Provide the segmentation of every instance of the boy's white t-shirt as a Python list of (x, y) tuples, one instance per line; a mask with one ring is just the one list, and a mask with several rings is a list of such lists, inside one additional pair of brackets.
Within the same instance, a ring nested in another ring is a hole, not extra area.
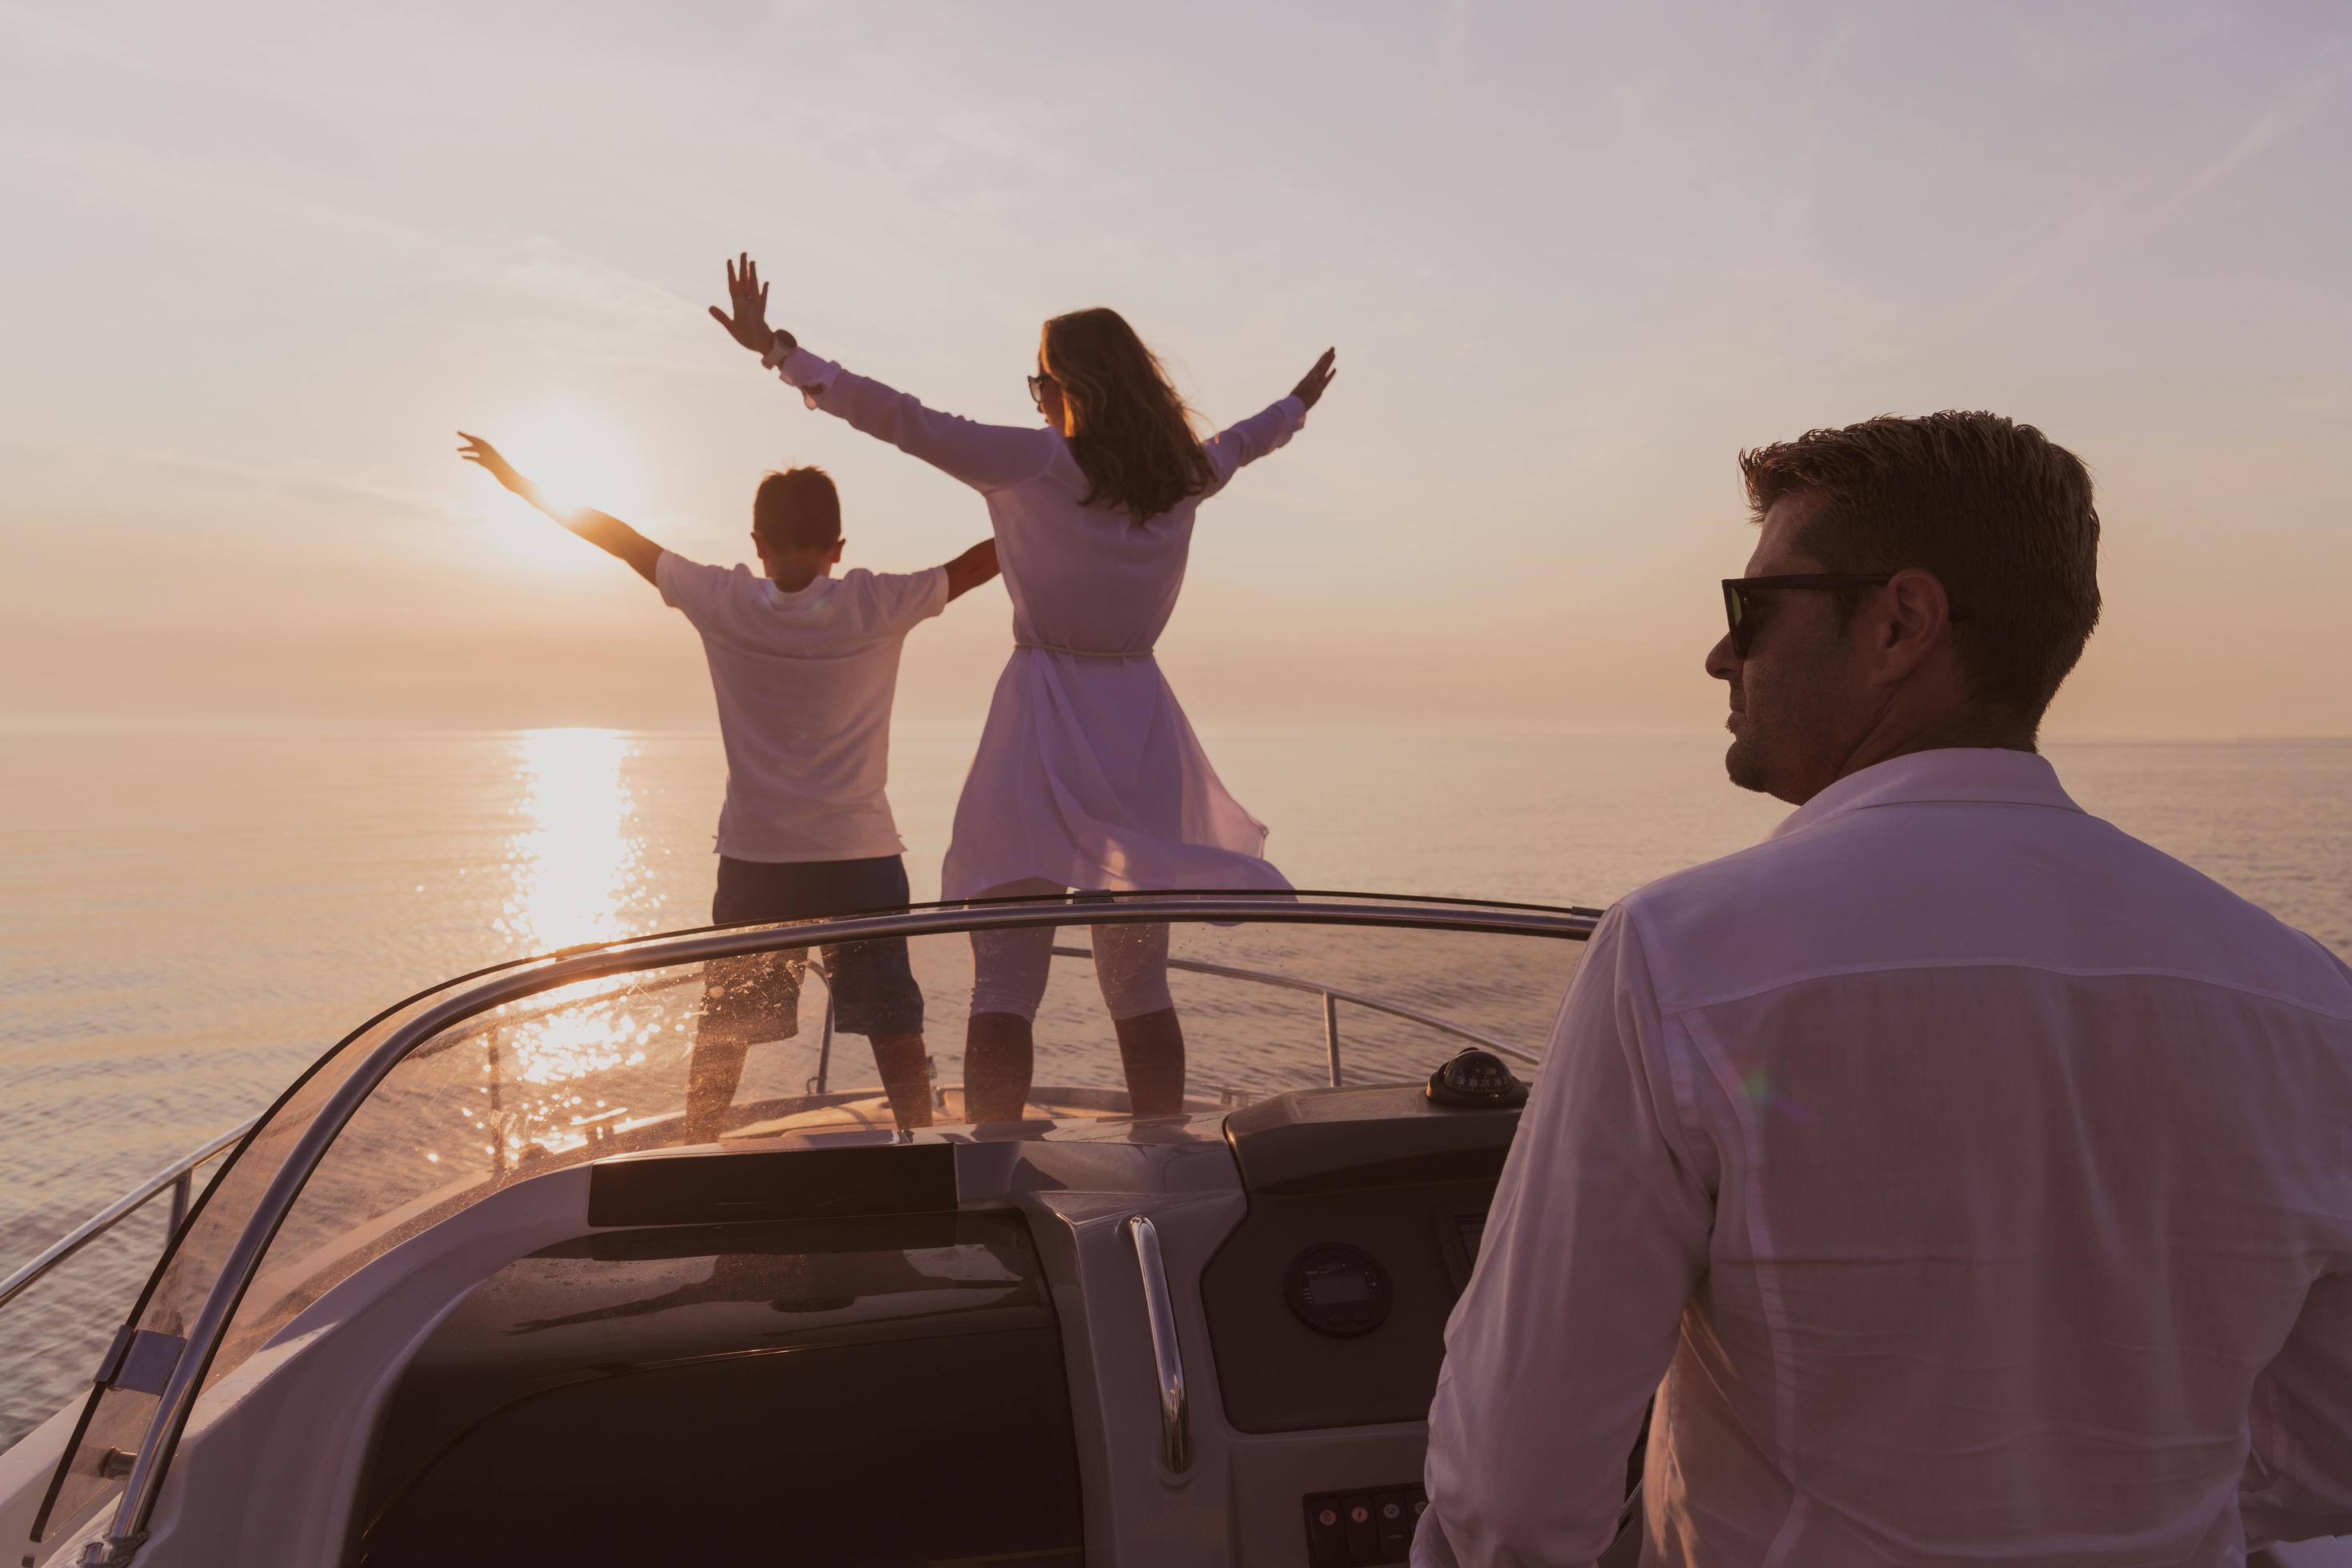
[(889, 722), (903, 638), (915, 625), (942, 611), (949, 597), (945, 568), (902, 575), (856, 569), (789, 594), (743, 564), (729, 568), (696, 563), (666, 550), (656, 561), (656, 583), (665, 601), (683, 613), (701, 636), (713, 686), (729, 772), (716, 850), (734, 859), (773, 862), (854, 859), (899, 854), (903, 848), (886, 796)]

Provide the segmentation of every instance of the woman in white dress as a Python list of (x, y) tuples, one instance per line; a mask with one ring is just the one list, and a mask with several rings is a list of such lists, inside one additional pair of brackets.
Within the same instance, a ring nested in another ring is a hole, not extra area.
[[(1031, 392), (1047, 423), (1042, 427), (986, 426), (943, 413), (814, 354), (764, 321), (766, 290), (748, 256), (728, 269), (732, 315), (713, 307), (712, 316), (819, 408), (967, 482), (986, 499), (1013, 609), (1014, 651), (1001, 679), (958, 809), (941, 883), (947, 900), (1082, 890), (1284, 889), (1290, 884), (1263, 857), (1266, 830), (1223, 786), (1152, 656), (1181, 587), (1196, 508), (1244, 466), (1287, 442), (1334, 375), (1328, 350), (1289, 395), (1203, 443), (1157, 360), (1115, 311), (1087, 310), (1045, 322)], [(1054, 932), (1044, 928), (974, 935), (975, 981), (966, 1054), (967, 1111), (975, 1121), (1017, 1119), (1032, 1079), (1034, 1018), (1045, 989)], [(1118, 1037), (1136, 1114), (1181, 1110), (1184, 1079), (1183, 1037), (1167, 989), (1165, 926), (1095, 927), (1095, 969)]]

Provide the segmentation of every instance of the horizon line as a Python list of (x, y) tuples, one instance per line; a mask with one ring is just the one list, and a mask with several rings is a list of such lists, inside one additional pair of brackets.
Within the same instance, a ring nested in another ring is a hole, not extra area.
[[(604, 733), (635, 739), (719, 739), (717, 724), (686, 727), (612, 725), (590, 723), (430, 725), (359, 721), (338, 723), (311, 721), (129, 719), (86, 720), (0, 714), (0, 734), (22, 737), (77, 738), (198, 737), (472, 739), (571, 731)], [(1215, 734), (1255, 737), (1333, 731), (1366, 734), (1470, 733), (1492, 737), (1624, 742), (1696, 742), (1721, 738), (1721, 727), (1635, 730), (1439, 717), (1408, 722), (1375, 720), (1246, 721), (1231, 724), (1195, 721), (1196, 727)], [(2269, 732), (2147, 734), (2102, 733), (2039, 736), (2042, 745), (2352, 744), (2352, 734)], [(978, 741), (982, 723), (915, 720), (893, 724), (893, 733)]]

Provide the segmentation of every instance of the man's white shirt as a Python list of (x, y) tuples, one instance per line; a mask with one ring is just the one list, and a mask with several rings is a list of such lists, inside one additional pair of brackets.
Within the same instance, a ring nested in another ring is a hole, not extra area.
[(1954, 749), (1900, 757), (1835, 783), (1754, 848), (1649, 885), (1610, 910), (1581, 961), (1498, 1191), (1475, 1277), (1453, 1316), (1434, 1406), (1418, 1564), (1590, 1563), (1614, 1533), (1627, 1450), (1654, 1387), (1644, 1564), (2215, 1564), (2242, 1561), (2245, 1542), (2352, 1531), (2352, 971), (2317, 942), (2074, 805), (2038, 755)]
[(657, 560), (656, 581), (665, 601), (686, 616), (703, 639), (730, 773), (717, 839), (717, 852), (732, 858), (771, 862), (852, 859), (898, 854), (904, 848), (886, 797), (889, 723), (903, 638), (918, 623), (941, 612), (949, 599), (945, 568), (904, 574), (853, 570), (787, 593), (748, 567), (703, 565), (665, 551)]

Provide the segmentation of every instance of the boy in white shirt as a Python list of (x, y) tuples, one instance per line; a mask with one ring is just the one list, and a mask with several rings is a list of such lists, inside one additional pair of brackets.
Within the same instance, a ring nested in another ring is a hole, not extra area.
[[(898, 837), (885, 795), (889, 718), (903, 637), (949, 602), (998, 574), (992, 538), (930, 571), (898, 575), (856, 569), (834, 576), (843, 551), (837, 491), (823, 470), (807, 467), (766, 475), (755, 494), (752, 538), (763, 574), (688, 562), (601, 511), (558, 511), (486, 441), (462, 434), (461, 456), (488, 470), (504, 487), (638, 571), (702, 636), (730, 771), (716, 846), (720, 858), (712, 920), (720, 924), (815, 918), (905, 907), (910, 900)], [(899, 1127), (930, 1122), (920, 994), (900, 938), (827, 947), (824, 954), (838, 1028), (867, 1036)], [(803, 952), (711, 964), (688, 1089), (689, 1126), (715, 1137), (752, 1042), (795, 1036)]]

